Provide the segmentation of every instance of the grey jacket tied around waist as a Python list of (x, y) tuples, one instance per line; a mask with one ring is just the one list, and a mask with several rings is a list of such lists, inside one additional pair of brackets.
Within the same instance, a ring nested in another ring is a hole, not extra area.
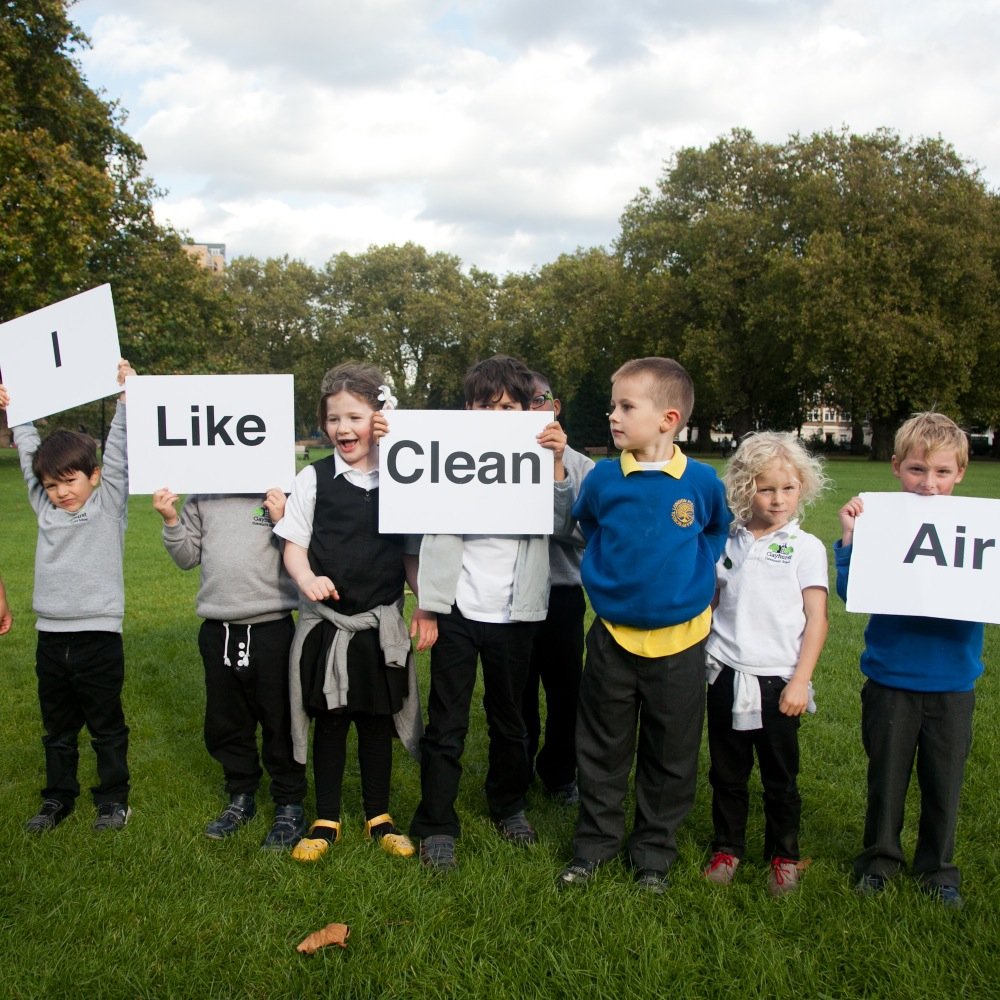
[(289, 681), (293, 750), (295, 758), (299, 763), (306, 763), (310, 718), (304, 708), (299, 667), (304, 643), (311, 630), (324, 620), (335, 626), (337, 631), (325, 662), (323, 690), (328, 711), (346, 707), (348, 690), (347, 647), (355, 633), (369, 629), (378, 629), (380, 646), (388, 668), (407, 670), (407, 696), (400, 711), (393, 717), (397, 735), (410, 754), (416, 758), (423, 729), (415, 667), (408, 630), (397, 605), (385, 605), (352, 616), (344, 615), (319, 602), (308, 602), (300, 605), (298, 621), (290, 655)]

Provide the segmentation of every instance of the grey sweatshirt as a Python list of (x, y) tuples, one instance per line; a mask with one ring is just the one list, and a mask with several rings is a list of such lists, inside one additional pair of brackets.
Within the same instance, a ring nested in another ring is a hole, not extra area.
[(33, 424), (16, 425), (13, 431), (23, 475), (28, 487), (29, 500), (38, 518), (33, 609), (37, 615), (36, 630), (52, 632), (92, 631), (121, 632), (124, 609), (123, 556), (127, 517), (128, 481), (126, 443), (125, 404), (118, 402), (104, 451), (101, 482), (78, 512), (72, 513), (55, 506), (32, 471), (32, 461), (41, 441)]
[[(580, 568), (585, 545), (585, 541), (579, 527), (575, 526), (570, 539), (563, 536), (552, 536), (550, 540), (550, 569), (552, 586), (577, 586), (581, 584)], [(583, 481), (594, 466), (594, 462), (587, 456), (568, 446), (564, 450), (563, 460), (568, 478), (573, 484), (573, 501), (578, 497)]]
[(245, 624), (255, 624), (284, 617), (298, 606), (298, 591), (284, 568), (279, 539), (273, 532), (273, 525), (260, 495), (223, 494), (215, 495), (193, 494), (184, 502), (177, 525), (163, 527), (163, 541), (170, 556), (180, 568), (186, 570), (201, 565), (201, 575), (196, 604), (198, 615), (206, 619)]

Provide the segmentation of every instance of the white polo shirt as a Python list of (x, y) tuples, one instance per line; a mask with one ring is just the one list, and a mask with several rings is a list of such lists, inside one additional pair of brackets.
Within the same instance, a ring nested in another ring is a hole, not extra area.
[(716, 569), (719, 597), (706, 647), (707, 652), (719, 662), (758, 676), (790, 676), (797, 664), (806, 622), (801, 591), (809, 587), (830, 588), (826, 548), (820, 540), (800, 528), (797, 520), (792, 520), (782, 528), (757, 539), (743, 526), (733, 527)]

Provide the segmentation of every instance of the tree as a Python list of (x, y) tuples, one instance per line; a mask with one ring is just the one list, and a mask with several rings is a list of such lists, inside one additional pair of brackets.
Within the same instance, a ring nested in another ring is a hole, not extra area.
[(681, 149), (659, 182), (655, 194), (645, 188), (624, 212), (617, 248), (645, 303), (646, 320), (671, 331), (668, 346), (691, 373), (697, 387), (695, 417), (701, 435), (720, 422), (736, 437), (757, 426), (795, 427), (801, 394), (808, 390), (787, 354), (787, 343), (795, 334), (784, 298), (771, 266), (774, 255), (786, 244), (790, 173), (781, 147), (757, 142), (748, 131), (737, 129), (705, 150)]
[(135, 187), (143, 158), (142, 149), (122, 130), (122, 115), (115, 104), (106, 102), (87, 87), (72, 53), (89, 42), (69, 20), (64, 0), (7, 0), (0, 8), (0, 209), (4, 221), (0, 231), (0, 319), (9, 319), (90, 287), (90, 261), (128, 209), (131, 194), (136, 193), (141, 201), (146, 192)]
[(303, 261), (290, 259), (286, 256), (260, 261), (252, 257), (237, 257), (226, 269), (224, 284), (237, 334), (232, 362), (240, 372), (291, 373), (295, 375), (296, 421), (300, 434), (310, 434), (316, 424), (315, 410), (319, 383), (328, 365), (320, 348), (320, 275)]
[(977, 408), (976, 401), (993, 390), (977, 381), (976, 370), (997, 353), (996, 197), (987, 191), (979, 175), (939, 138), (906, 143), (887, 129), (865, 136), (828, 132), (789, 143), (799, 173), (792, 218), (801, 238), (788, 270), (795, 275), (801, 333), (796, 354), (801, 364), (811, 363), (825, 380), (833, 401), (856, 416), (867, 416), (873, 429), (872, 457), (888, 459), (895, 430), (914, 410), (941, 409), (960, 420), (980, 409), (996, 412), (992, 404)]
[(979, 176), (940, 138), (907, 143), (886, 129), (866, 136), (827, 132), (773, 146), (757, 142), (749, 132), (737, 130), (703, 150), (686, 149), (677, 154), (654, 194), (644, 189), (625, 212), (617, 248), (629, 272), (642, 278), (636, 285), (640, 307), (681, 331), (677, 355), (695, 378), (698, 425), (720, 422), (736, 436), (753, 427), (793, 428), (801, 423), (803, 407), (818, 393), (873, 426), (875, 457), (886, 457), (896, 426), (915, 409), (942, 408), (958, 417), (973, 412), (995, 412), (995, 394), (976, 386), (975, 368), (988, 362), (997, 371), (997, 217), (995, 196), (987, 192)]
[(476, 279), (462, 274), (459, 258), (442, 253), (430, 254), (423, 248), (409, 242), (402, 246), (373, 247), (361, 255), (339, 254), (328, 262), (321, 278), (321, 341), (332, 346), (328, 364), (359, 355), (381, 368), (388, 377), (402, 405), (419, 408), (460, 405), (463, 399), (462, 378), (477, 344), (484, 342), (483, 328), (489, 323), (492, 286), (479, 271)]

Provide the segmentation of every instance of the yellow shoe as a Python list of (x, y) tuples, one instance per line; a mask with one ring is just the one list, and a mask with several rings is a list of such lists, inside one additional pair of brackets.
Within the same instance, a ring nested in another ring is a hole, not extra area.
[(415, 847), (407, 836), (396, 831), (391, 815), (387, 814), (382, 814), (367, 821), (365, 827), (366, 836), (371, 840), (373, 828), (387, 824), (392, 828), (392, 832), (386, 833), (377, 838), (382, 848), (387, 854), (398, 857), (408, 858), (414, 856), (416, 852)]
[(339, 841), (341, 834), (341, 823), (337, 821), (318, 819), (310, 826), (308, 833), (311, 834), (318, 828), (334, 830), (333, 838), (320, 837), (305, 837), (299, 840), (292, 851), (292, 857), (297, 860), (307, 862), (318, 861), (329, 849), (331, 845)]

